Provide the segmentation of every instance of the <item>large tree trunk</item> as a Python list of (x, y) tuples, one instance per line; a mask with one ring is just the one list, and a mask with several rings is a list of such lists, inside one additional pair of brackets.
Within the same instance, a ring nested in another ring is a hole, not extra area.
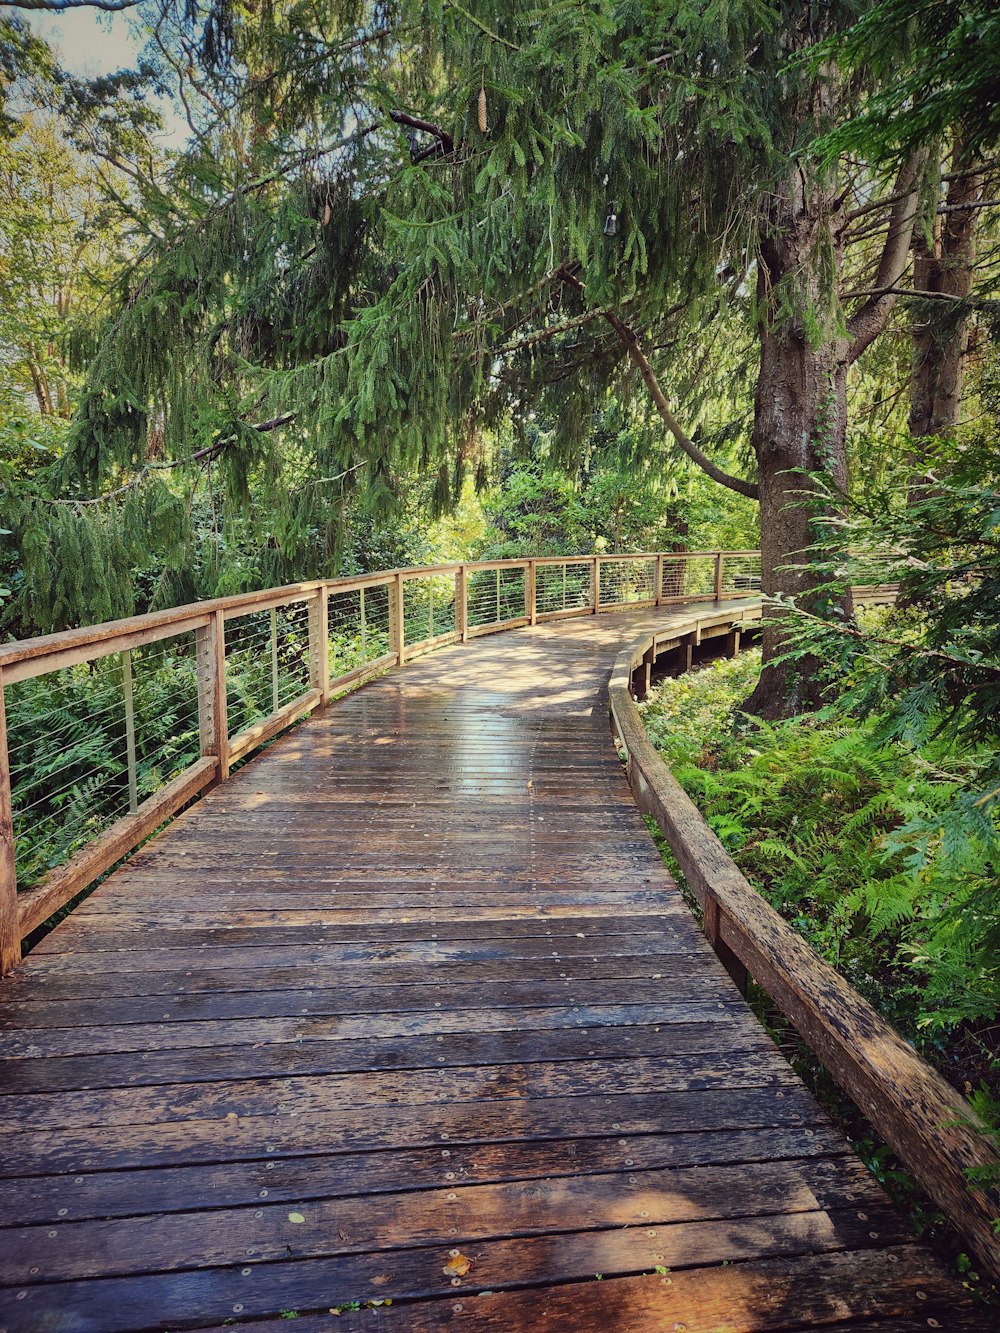
[[(828, 189), (797, 174), (775, 201), (758, 261), (758, 300), (761, 313), (760, 371), (756, 393), (753, 444), (758, 464), (763, 588), (765, 595), (794, 596), (803, 607), (826, 615), (835, 612), (828, 594), (814, 591), (822, 579), (804, 568), (808, 549), (817, 539), (817, 522), (830, 507), (808, 474), (824, 473), (842, 490), (846, 489), (846, 383), (850, 344), (839, 308), (838, 285), (840, 255), (830, 220), (834, 204)], [(782, 717), (817, 706), (819, 699), (815, 662), (775, 663), (784, 649), (780, 627), (770, 626), (763, 631), (763, 673), (745, 708), (764, 718)], [(849, 592), (837, 600), (839, 614), (851, 614)]]
[[(922, 151), (903, 164), (895, 181), (885, 239), (870, 296), (845, 320), (840, 299), (842, 221), (834, 221), (839, 207), (833, 184), (797, 164), (773, 200), (770, 217), (764, 223), (758, 258), (758, 302), (761, 348), (760, 373), (756, 395), (753, 441), (758, 466), (764, 594), (795, 597), (801, 607), (825, 617), (852, 615), (850, 587), (836, 595), (818, 590), (825, 576), (805, 570), (808, 548), (822, 535), (823, 519), (836, 517), (838, 494), (847, 494), (846, 423), (847, 369), (883, 331), (896, 302), (896, 286), (907, 262), (916, 214), (917, 185), (925, 160)], [(778, 661), (786, 647), (780, 624), (764, 629), (762, 676), (744, 707), (765, 719), (789, 716), (820, 704), (818, 663), (805, 657), (793, 663)], [(819, 473), (833, 486), (832, 493), (824, 492), (809, 475)]]

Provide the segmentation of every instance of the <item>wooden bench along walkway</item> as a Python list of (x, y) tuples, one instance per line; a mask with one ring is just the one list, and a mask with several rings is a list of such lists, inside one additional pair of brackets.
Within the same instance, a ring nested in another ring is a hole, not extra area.
[(634, 804), (608, 731), (606, 681), (623, 638), (676, 613), (655, 610), (549, 624), (446, 649), (320, 711), (195, 805), (115, 873), (0, 984), (3, 1149), (0, 1330), (94, 1331), (285, 1325), (280, 1312), (302, 1311), (294, 1328), (310, 1329), (710, 1331), (825, 1329), (838, 1333), (994, 1327), (913, 1236), (752, 1016), (673, 886)]

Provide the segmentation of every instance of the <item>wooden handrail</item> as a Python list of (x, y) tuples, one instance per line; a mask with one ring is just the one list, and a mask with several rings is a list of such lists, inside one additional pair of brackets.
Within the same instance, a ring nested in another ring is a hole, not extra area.
[[(1000, 1245), (991, 1225), (1000, 1208), (994, 1193), (968, 1189), (967, 1170), (1000, 1167), (1000, 1160), (968, 1104), (828, 965), (754, 891), (654, 751), (630, 695), (638, 671), (642, 688), (657, 654), (673, 648), (688, 662), (694, 646), (710, 635), (725, 634), (734, 652), (741, 625), (761, 616), (759, 605), (722, 610), (725, 597), (745, 597), (747, 590), (725, 591), (725, 560), (755, 558), (758, 552), (668, 552), (454, 563), (302, 583), (229, 597), (0, 646), (0, 963), (5, 972), (19, 961), (21, 939), (140, 843), (201, 791), (227, 777), (230, 765), (323, 702), (329, 695), (442, 644), (556, 615), (576, 616), (682, 600), (714, 603), (717, 608), (642, 636), (620, 654), (610, 684), (610, 711), (639, 808), (656, 818), (702, 907), (707, 936), (739, 985), (750, 971), (936, 1202), (945, 1209), (989, 1273), (1000, 1278)], [(127, 816), (120, 819), (26, 893), (17, 894), (3, 703), (4, 685), (190, 632), (197, 664), (201, 756)], [(225, 622), (259, 611), (301, 603), (308, 607), (310, 684), (298, 696), (232, 737), (227, 716)], [(387, 650), (330, 679), (328, 613), (330, 597), (381, 587), (388, 589)], [(524, 615), (490, 622), (469, 626), (469, 578), (478, 570), (524, 571)], [(422, 577), (454, 579), (453, 625), (408, 645), (404, 627), (406, 589)], [(584, 604), (543, 611), (538, 604), (538, 569), (559, 565), (592, 569)], [(602, 601), (601, 567), (628, 562), (655, 564), (654, 597)], [(712, 559), (713, 595), (664, 593), (664, 570), (671, 562)]]
[[(149, 645), (188, 635), (197, 666), (200, 759), (180, 772), (159, 792), (139, 806), (135, 795), (136, 745), (134, 724), (125, 724), (132, 811), (51, 872), (27, 894), (16, 892), (14, 816), (3, 714), (0, 710), (0, 972), (6, 972), (19, 960), (21, 939), (133, 848), (158, 825), (149, 823), (154, 813), (161, 824), (197, 792), (228, 778), (230, 766), (339, 691), (445, 644), (550, 619), (670, 603), (707, 600), (709, 591), (686, 593), (676, 566), (698, 560), (714, 562), (715, 601), (746, 595), (746, 587), (725, 589), (721, 573), (727, 560), (759, 559), (759, 552), (645, 552), (511, 558), (410, 567), (301, 583), (243, 593), (0, 645), (0, 708), (5, 687), (121, 653), (124, 678), (131, 679), (131, 653)], [(226, 625), (245, 616), (271, 611), (272, 651), (277, 672), (274, 611), (296, 605), (306, 606), (309, 626), (309, 686), (270, 713), (231, 737), (228, 717)], [(330, 670), (328, 617), (331, 597), (388, 589), (387, 652), (376, 652), (332, 678)], [(428, 634), (408, 643), (405, 628), (407, 599), (422, 596), (420, 581), (451, 579), (454, 590), (437, 622), (428, 614)], [(564, 576), (561, 605), (539, 599), (540, 573), (561, 565), (565, 571), (589, 570), (589, 593), (581, 599), (574, 583), (570, 597)], [(478, 571), (497, 575), (496, 610), (484, 616), (482, 605), (470, 607), (470, 588)], [(610, 573), (621, 566), (647, 566), (632, 588)], [(513, 586), (500, 587), (501, 571), (515, 575)]]
[[(626, 756), (626, 772), (639, 809), (656, 820), (703, 911), (705, 933), (735, 980), (744, 990), (747, 971), (767, 993), (867, 1119), (904, 1162), (930, 1198), (943, 1208), (976, 1256), (995, 1279), (1000, 1277), (1000, 1241), (993, 1226), (1000, 1213), (1000, 1189), (970, 1187), (968, 1172), (986, 1168), (1000, 1173), (1000, 1160), (983, 1123), (965, 1100), (752, 888), (650, 742), (631, 694), (636, 673), (647, 669), (650, 650), (656, 651), (656, 636), (647, 632), (620, 652), (608, 688), (614, 736)], [(734, 623), (734, 617), (716, 613), (671, 627), (669, 639), (662, 635), (660, 647), (673, 646)], [(738, 624), (761, 613), (742, 608)]]

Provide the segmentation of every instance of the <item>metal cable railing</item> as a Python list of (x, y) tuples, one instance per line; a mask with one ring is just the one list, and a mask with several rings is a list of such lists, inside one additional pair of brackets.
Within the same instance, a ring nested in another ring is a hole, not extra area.
[(0, 646), (0, 959), (4, 972), (20, 958), (20, 941), (206, 788), (226, 779), (231, 768), (318, 705), (382, 671), (449, 643), (550, 619), (666, 604), (746, 598), (760, 592), (760, 553), (747, 551), (576, 556), (458, 563), (307, 583), (251, 593)]

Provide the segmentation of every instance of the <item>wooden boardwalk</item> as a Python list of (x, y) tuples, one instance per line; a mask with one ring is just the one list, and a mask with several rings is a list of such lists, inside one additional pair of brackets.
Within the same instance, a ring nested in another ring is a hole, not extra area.
[(609, 736), (604, 689), (616, 650), (630, 629), (668, 611), (554, 623), (445, 650), (380, 680), (305, 723), (188, 811), (106, 882), (0, 986), (2, 1173), (0, 1329), (96, 1333), (251, 1325), (313, 1329), (674, 1331), (993, 1329), (910, 1233), (747, 1009), (673, 887), (633, 803)]

